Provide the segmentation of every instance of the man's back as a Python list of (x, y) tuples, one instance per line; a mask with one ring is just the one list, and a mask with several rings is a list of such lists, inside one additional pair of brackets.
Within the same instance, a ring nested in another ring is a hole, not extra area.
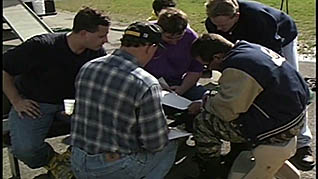
[[(159, 150), (167, 143), (167, 134), (165, 117), (161, 114), (150, 114), (155, 110), (152, 105), (160, 106), (159, 98), (160, 90), (158, 81), (148, 73), (138, 66), (136, 59), (127, 53), (117, 49), (115, 52), (105, 57), (99, 58), (85, 64), (79, 73), (76, 83), (77, 94), (76, 95), (76, 112), (72, 121), (73, 128), (72, 131), (73, 136), (72, 145), (79, 146), (89, 153), (99, 153), (105, 151), (114, 151), (127, 154), (143, 150), (142, 147), (148, 150)], [(144, 125), (149, 125), (153, 131), (146, 130)], [(158, 139), (154, 142), (150, 142), (151, 138)], [(148, 108), (145, 109), (144, 103), (148, 103)], [(97, 137), (95, 136), (108, 136), (106, 137)], [(141, 142), (144, 146), (139, 146)], [(81, 132), (84, 129), (86, 133)], [(90, 125), (86, 125), (89, 121)]]
[(297, 30), (296, 25), (292, 18), (283, 12), (279, 10), (265, 5), (258, 2), (246, 1), (238, 1), (239, 9), (239, 13), (240, 13), (238, 22), (232, 27), (231, 31), (227, 32), (223, 32), (217, 29), (215, 25), (214, 25), (209, 18), (206, 19), (205, 24), (206, 28), (209, 33), (216, 33), (222, 35), (233, 43), (238, 40), (245, 40), (254, 43), (260, 44), (273, 50), (280, 53), (282, 46), (284, 46), (291, 42), (297, 35)]
[[(274, 134), (273, 129), (277, 131), (282, 130), (282, 131), (300, 121), (305, 110), (309, 99), (309, 92), (305, 82), (300, 75), (285, 59), (274, 52), (264, 47), (244, 41), (239, 41), (227, 55), (222, 65), (221, 70), (223, 74), (220, 79), (220, 83), (225, 83), (229, 87), (241, 88), (236, 91), (224, 91), (224, 96), (230, 96), (234, 99), (232, 103), (226, 104), (233, 107), (233, 111), (239, 111), (242, 105), (252, 103), (245, 111), (241, 111), (239, 117), (235, 120), (237, 124), (242, 124), (243, 134), (250, 138), (259, 140), (262, 138), (270, 136)], [(247, 90), (248, 96), (242, 95), (243, 89)], [(238, 99), (240, 102), (240, 106), (231, 104), (236, 104)], [(215, 99), (214, 104), (223, 100)], [(278, 129), (281, 125), (282, 127)]]

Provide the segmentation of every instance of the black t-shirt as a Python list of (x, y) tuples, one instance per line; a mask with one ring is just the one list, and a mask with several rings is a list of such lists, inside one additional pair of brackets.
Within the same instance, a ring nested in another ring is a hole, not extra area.
[(106, 54), (105, 50), (101, 49), (97, 51), (87, 49), (82, 53), (78, 55), (72, 52), (67, 43), (66, 33), (54, 33), (50, 34), (44, 34), (35, 36), (18, 46), (7, 51), (3, 56), (3, 70), (16, 78), (15, 84), (20, 94), (26, 98), (34, 100), (38, 102), (54, 104), (62, 104), (64, 98), (75, 98), (75, 89), (74, 82), (79, 69), (87, 62), (95, 58), (102, 56)]
[(265, 5), (257, 2), (247, 1), (238, 1), (240, 14), (238, 22), (234, 26), (229, 32), (224, 32), (217, 30), (216, 26), (211, 22), (209, 18), (206, 19), (205, 24), (206, 28), (209, 33), (216, 33), (221, 35), (230, 41), (234, 43), (238, 40), (245, 40), (249, 42), (260, 44), (277, 52), (277, 53), (281, 53), (281, 48), (289, 43), (294, 40), (297, 35), (297, 30), (296, 25), (292, 18), (285, 13), (279, 10)]

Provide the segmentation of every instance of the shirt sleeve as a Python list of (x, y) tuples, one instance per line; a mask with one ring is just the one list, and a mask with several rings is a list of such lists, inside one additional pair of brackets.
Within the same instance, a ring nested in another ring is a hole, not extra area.
[(168, 130), (165, 116), (163, 110), (161, 102), (161, 89), (159, 85), (152, 85), (146, 92), (142, 98), (140, 102), (140, 110), (138, 118), (138, 124), (140, 132), (139, 140), (140, 140), (142, 148), (146, 149), (147, 151), (154, 152), (162, 150), (166, 146), (168, 142)]
[(9, 49), (3, 56), (3, 70), (10, 74), (11, 75), (15, 76), (23, 73), (32, 71), (33, 68), (39, 63), (40, 63), (39, 59), (39, 54), (36, 54), (39, 49), (43, 49), (43, 45), (42, 47), (37, 39), (39, 38), (36, 36), (32, 38), (14, 48)]
[(263, 90), (263, 89), (257, 81), (248, 74), (243, 71), (237, 69), (229, 68), (224, 70), (219, 80), (220, 88), (218, 92), (215, 96), (211, 96), (207, 101), (204, 106), (207, 111), (214, 114), (220, 118), (225, 121), (231, 121), (237, 118), (242, 113), (246, 112), (252, 104), (255, 99)]

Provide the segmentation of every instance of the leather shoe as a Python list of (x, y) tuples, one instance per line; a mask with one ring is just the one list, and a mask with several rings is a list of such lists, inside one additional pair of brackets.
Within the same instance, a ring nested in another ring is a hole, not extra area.
[(313, 169), (315, 165), (315, 161), (313, 156), (312, 155), (312, 151), (310, 147), (308, 146), (307, 146), (297, 149), (296, 154), (288, 160), (298, 169), (304, 171), (308, 171)]

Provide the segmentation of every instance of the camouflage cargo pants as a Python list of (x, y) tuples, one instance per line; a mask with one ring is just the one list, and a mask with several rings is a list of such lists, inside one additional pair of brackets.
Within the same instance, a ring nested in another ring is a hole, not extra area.
[[(227, 141), (234, 143), (247, 143), (247, 141), (242, 135), (239, 129), (231, 122), (224, 121), (212, 114), (204, 111), (197, 115), (194, 121), (194, 130), (193, 135), (196, 142), (196, 148), (198, 157), (204, 160), (208, 160), (214, 157), (220, 157), (221, 153), (221, 147), (222, 143), (221, 139)], [(280, 134), (276, 135), (261, 142), (263, 144), (268, 144), (281, 143), (289, 140), (300, 133), (300, 130), (304, 124), (303, 120), (299, 124), (292, 128)]]

